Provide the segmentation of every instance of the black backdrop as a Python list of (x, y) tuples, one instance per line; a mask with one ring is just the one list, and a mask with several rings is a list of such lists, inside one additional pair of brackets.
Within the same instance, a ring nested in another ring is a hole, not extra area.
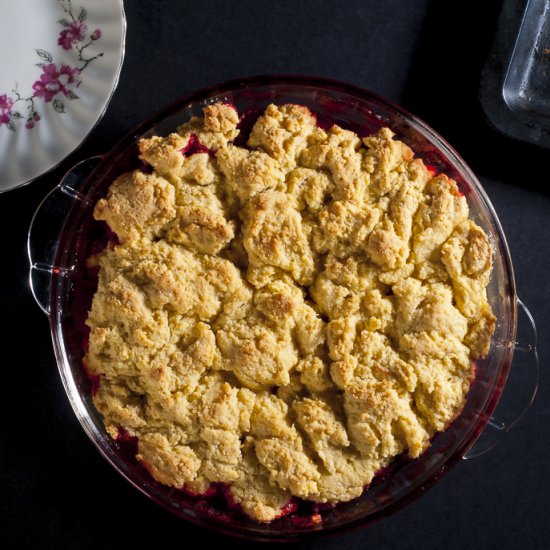
[(480, 74), (494, 34), (500, 3), (494, 0), (453, 2), (421, 0), (340, 0), (255, 0), (223, 1), (127, 0), (127, 51), (119, 85), (107, 113), (85, 144), (57, 169), (28, 186), (0, 196), (3, 255), (3, 351), (0, 404), (0, 544), (5, 548), (135, 548), (140, 544), (186, 546), (195, 535), (206, 545), (228, 542), (227, 538), (190, 526), (152, 504), (111, 469), (88, 440), (72, 412), (57, 373), (46, 319), (34, 303), (28, 288), (25, 238), (32, 213), (44, 195), (76, 161), (106, 151), (141, 119), (188, 92), (225, 79), (255, 74), (311, 74), (339, 79), (363, 86), (397, 101), (430, 124), (456, 148), (481, 179), (499, 215), (507, 235), (515, 265), (518, 292), (533, 312), (539, 328), (542, 371), (538, 399), (521, 423), (490, 454), (460, 464), (432, 489), (404, 510), (368, 528), (303, 546), (319, 548), (372, 547), (387, 549), (549, 548), (550, 542), (549, 472), (550, 428), (549, 381), (545, 368), (550, 352), (547, 341), (550, 312), (548, 285), (550, 221), (548, 162), (550, 153), (500, 136), (486, 124), (477, 98)]

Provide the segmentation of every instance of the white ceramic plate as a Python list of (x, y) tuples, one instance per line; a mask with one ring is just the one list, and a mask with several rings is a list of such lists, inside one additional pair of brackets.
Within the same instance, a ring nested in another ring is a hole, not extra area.
[(125, 22), (122, 0), (1, 0), (0, 31), (0, 192), (24, 185), (53, 168), (79, 146), (103, 115), (117, 84), (124, 54)]

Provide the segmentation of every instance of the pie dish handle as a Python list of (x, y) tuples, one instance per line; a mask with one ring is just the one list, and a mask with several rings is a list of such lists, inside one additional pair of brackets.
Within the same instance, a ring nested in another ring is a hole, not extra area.
[(55, 259), (59, 237), (69, 211), (76, 201), (85, 203), (89, 200), (80, 192), (89, 175), (101, 160), (103, 156), (94, 156), (77, 163), (64, 175), (59, 184), (50, 191), (38, 206), (31, 221), (28, 233), (27, 250), (30, 267), (29, 276), (29, 283), (32, 294), (38, 305), (45, 314), (49, 316), (50, 312), (50, 292), (53, 275), (65, 275), (71, 269), (55, 266)]
[(518, 334), (515, 342), (494, 342), (493, 345), (497, 347), (514, 347), (514, 355), (509, 375), (497, 408), (494, 414), (489, 419), (487, 425), (474, 444), (466, 453), (463, 458), (468, 459), (479, 457), (491, 450), (501, 441), (505, 434), (515, 427), (523, 417), (534, 401), (537, 392), (540, 368), (537, 347), (537, 330), (532, 314), (522, 301), (517, 297), (518, 321)]

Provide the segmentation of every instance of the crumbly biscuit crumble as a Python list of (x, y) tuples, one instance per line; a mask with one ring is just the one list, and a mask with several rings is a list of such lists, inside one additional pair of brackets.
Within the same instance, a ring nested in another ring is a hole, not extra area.
[[(113, 438), (121, 428), (138, 439), (138, 458), (159, 482), (203, 494), (213, 482), (227, 483), (232, 498), (255, 520), (271, 522), (293, 495), (316, 502), (336, 503), (358, 497), (377, 472), (403, 451), (419, 457), (437, 431), (443, 430), (461, 410), (474, 372), (473, 362), (487, 353), (496, 322), (486, 297), (493, 253), (486, 233), (469, 218), (468, 204), (454, 181), (443, 174), (435, 175), (387, 127), (363, 139), (337, 125), (325, 132), (308, 109), (298, 105), (270, 105), (255, 123), (245, 148), (232, 144), (238, 133), (238, 114), (232, 106), (215, 104), (168, 136), (144, 139), (139, 143), (140, 158), (152, 167), (152, 173), (138, 170), (119, 176), (94, 209), (95, 219), (106, 221), (119, 240), (92, 260), (99, 265), (99, 281), (87, 322), (91, 330), (86, 362), (89, 372), (101, 378), (94, 400)], [(202, 145), (196, 154), (186, 154), (193, 141)]]

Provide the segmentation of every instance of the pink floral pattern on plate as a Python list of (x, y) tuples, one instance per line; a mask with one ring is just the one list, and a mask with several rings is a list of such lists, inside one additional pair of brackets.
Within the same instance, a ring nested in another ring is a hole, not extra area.
[[(31, 87), (33, 91), (28, 94), (21, 94), (16, 85), (12, 91), (13, 97), (7, 94), (0, 94), (0, 127), (5, 126), (8, 130), (15, 131), (19, 120), (26, 119), (25, 128), (31, 130), (42, 117), (36, 100), (42, 100), (46, 103), (51, 103), (54, 111), (61, 114), (65, 113), (65, 105), (62, 99), (73, 100), (80, 98), (75, 91), (82, 82), (81, 73), (93, 62), (104, 55), (103, 52), (89, 58), (85, 51), (90, 45), (101, 38), (103, 32), (98, 28), (89, 33), (86, 23), (87, 15), (85, 7), (80, 7), (77, 14), (71, 0), (58, 0), (65, 15), (58, 23), (62, 26), (57, 42), (62, 49), (67, 51), (74, 49), (77, 54), (78, 67), (60, 63), (55, 63), (52, 54), (42, 49), (35, 49), (40, 61), (35, 65), (43, 71)], [(22, 109), (15, 109), (18, 103), (26, 109), (26, 115), (21, 114)]]

